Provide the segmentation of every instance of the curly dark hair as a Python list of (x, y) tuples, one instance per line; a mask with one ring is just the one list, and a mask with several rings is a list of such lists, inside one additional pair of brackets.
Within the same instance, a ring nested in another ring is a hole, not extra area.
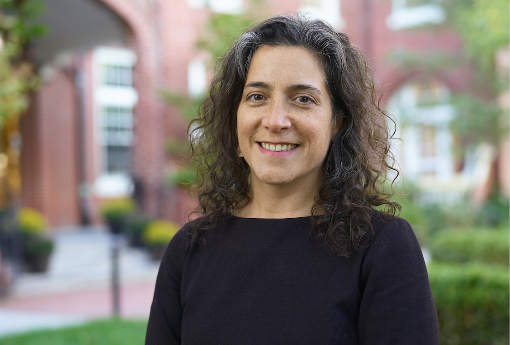
[(195, 221), (192, 243), (203, 239), (204, 232), (213, 229), (248, 202), (250, 168), (244, 159), (238, 156), (237, 114), (252, 57), (257, 49), (262, 45), (304, 47), (317, 56), (326, 76), (326, 86), (332, 101), (333, 122), (342, 119), (343, 124), (331, 144), (324, 163), (322, 184), (311, 211), (314, 234), (336, 255), (348, 256), (352, 248), (360, 247), (371, 232), (371, 219), (374, 207), (382, 207), (387, 215), (393, 216), (401, 206), (389, 200), (393, 190), (385, 191), (386, 172), (391, 170), (398, 176), (390, 150), (389, 139), (385, 119), (390, 117), (379, 107), (380, 95), (376, 92), (371, 70), (361, 52), (351, 44), (346, 34), (337, 32), (328, 24), (319, 20), (309, 20), (301, 14), (273, 17), (258, 24), (240, 36), (222, 59), (211, 82), (209, 94), (201, 105), (199, 117), (192, 122), (190, 140), (192, 148), (192, 156), (198, 164), (198, 196), (199, 206), (194, 213), (202, 216)]

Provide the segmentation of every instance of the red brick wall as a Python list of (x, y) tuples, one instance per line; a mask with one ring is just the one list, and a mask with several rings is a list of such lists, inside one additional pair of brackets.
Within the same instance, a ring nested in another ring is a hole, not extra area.
[(27, 113), (22, 121), (23, 142), (22, 155), (22, 176), (23, 184), (22, 202), (24, 206), (34, 207), (44, 213), (48, 219), (50, 225), (68, 225), (75, 224), (78, 218), (77, 191), (77, 177), (76, 114), (76, 104), (73, 80), (65, 73), (61, 71), (56, 71), (55, 75), (45, 84), (34, 98), (31, 110)]

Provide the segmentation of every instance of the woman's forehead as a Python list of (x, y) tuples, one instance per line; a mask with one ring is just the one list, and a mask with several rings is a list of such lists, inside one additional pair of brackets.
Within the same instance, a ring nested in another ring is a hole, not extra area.
[(263, 83), (271, 85), (275, 83), (282, 84), (301, 84), (306, 85), (311, 84), (319, 89), (325, 89), (325, 77), (323, 69), (317, 55), (306, 48), (299, 46), (275, 46), (265, 45), (258, 48), (255, 52), (252, 58), (249, 66), (245, 85), (256, 83)]

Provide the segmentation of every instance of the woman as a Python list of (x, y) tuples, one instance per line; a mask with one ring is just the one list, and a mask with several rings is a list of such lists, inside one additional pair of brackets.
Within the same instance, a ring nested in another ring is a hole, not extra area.
[[(348, 38), (321, 21), (310, 21), (298, 16), (281, 16), (264, 21), (241, 36), (226, 55), (211, 85), (210, 95), (203, 105), (193, 139), (194, 156), (201, 164), (200, 211), (203, 216), (185, 225), (169, 244), (159, 271), (145, 344), (438, 344), (438, 328), (435, 308), (420, 247), (408, 223), (392, 215), (399, 208), (382, 189), (385, 172), (390, 168), (388, 136), (383, 124), (385, 114), (378, 107), (370, 70), (360, 52), (350, 44)], [(386, 213), (373, 210), (377, 206), (386, 207)]]

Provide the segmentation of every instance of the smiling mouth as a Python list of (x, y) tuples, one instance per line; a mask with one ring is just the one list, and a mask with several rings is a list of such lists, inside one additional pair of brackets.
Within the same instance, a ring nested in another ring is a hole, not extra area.
[(276, 152), (283, 151), (290, 151), (296, 148), (299, 145), (293, 144), (279, 144), (267, 143), (259, 142), (258, 144), (264, 149)]

